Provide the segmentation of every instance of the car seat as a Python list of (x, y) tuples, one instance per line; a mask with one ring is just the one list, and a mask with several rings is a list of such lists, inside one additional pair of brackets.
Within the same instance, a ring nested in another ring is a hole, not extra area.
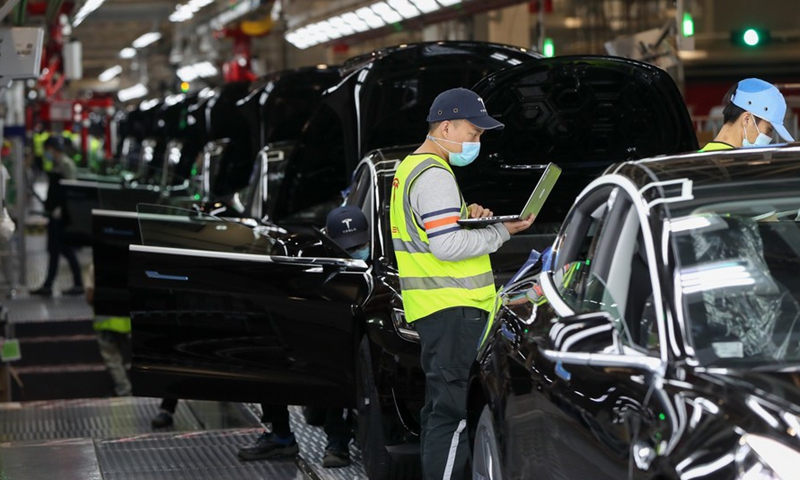
[(692, 294), (684, 293), (687, 302), (692, 334), (698, 356), (704, 363), (721, 358), (736, 358), (762, 356), (779, 359), (786, 355), (789, 339), (797, 324), (800, 308), (787, 289), (774, 279), (764, 258), (763, 243), (756, 222), (749, 218), (733, 216), (719, 218), (725, 228), (719, 228), (714, 231), (698, 230), (690, 233), (697, 267), (707, 274), (717, 268), (721, 273), (732, 267), (744, 267), (744, 285), (735, 285), (727, 281), (723, 274), (713, 280), (722, 281), (721, 285), (708, 281), (705, 290)]

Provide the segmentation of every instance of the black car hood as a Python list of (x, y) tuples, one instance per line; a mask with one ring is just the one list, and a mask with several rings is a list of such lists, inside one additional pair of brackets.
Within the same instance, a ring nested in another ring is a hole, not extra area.
[(785, 372), (771, 371), (758, 371), (738, 369), (724, 369), (717, 373), (716, 369), (710, 369), (704, 373), (713, 378), (714, 383), (722, 383), (729, 392), (728, 397), (739, 397), (740, 401), (745, 401), (744, 395), (749, 394), (759, 397), (783, 408), (791, 410), (795, 415), (800, 415), (800, 369)]
[(489, 206), (493, 211), (509, 214), (520, 210), (541, 173), (541, 166), (553, 161), (565, 170), (553, 194), (559, 201), (548, 200), (540, 220), (549, 219), (556, 222), (562, 220), (575, 197), (585, 185), (611, 164), (626, 160), (697, 150), (698, 146), (691, 120), (680, 93), (666, 71), (651, 65), (627, 59), (604, 56), (574, 56), (531, 60), (488, 76), (475, 85), (474, 90), (483, 97), (488, 112), (507, 126), (504, 130), (487, 132), (482, 138), (481, 156), (472, 166), (458, 170), (459, 184), (473, 186), (472, 191), (464, 189), (466, 200)]

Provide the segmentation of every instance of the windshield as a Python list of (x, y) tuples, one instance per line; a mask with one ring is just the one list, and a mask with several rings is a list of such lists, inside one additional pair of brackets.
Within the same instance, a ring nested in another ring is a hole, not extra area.
[(696, 209), (690, 214), (670, 221), (671, 238), (676, 258), (676, 284), (689, 330), (690, 339), (701, 363), (707, 366), (759, 366), (780, 365), (800, 361), (800, 224), (800, 198), (778, 199), (720, 203)]

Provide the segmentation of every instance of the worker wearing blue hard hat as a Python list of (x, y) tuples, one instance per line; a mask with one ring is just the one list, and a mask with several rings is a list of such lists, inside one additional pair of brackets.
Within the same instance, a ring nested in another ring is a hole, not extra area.
[(786, 142), (795, 141), (783, 124), (787, 108), (786, 102), (783, 96), (775, 86), (765, 81), (755, 78), (748, 78), (737, 83), (726, 96), (729, 100), (723, 111), (723, 126), (713, 141), (708, 143), (701, 151), (725, 150), (743, 147), (756, 147), (769, 145), (773, 138), (773, 132)]

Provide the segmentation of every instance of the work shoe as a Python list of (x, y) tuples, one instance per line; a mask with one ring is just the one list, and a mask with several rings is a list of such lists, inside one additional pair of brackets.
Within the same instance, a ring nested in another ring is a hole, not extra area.
[(328, 447), (327, 445), (323, 459), (323, 468), (337, 468), (346, 467), (351, 464), (348, 443), (342, 442), (329, 442)]
[(165, 411), (161, 411), (151, 420), (151, 424), (152, 428), (163, 428), (167, 427), (172, 426), (174, 422), (173, 417), (171, 413)]
[(51, 296), (53, 295), (53, 291), (51, 287), (47, 286), (43, 286), (35, 290), (28, 292), (32, 295), (47, 296)]
[(62, 292), (63, 295), (73, 296), (86, 294), (85, 293), (85, 291), (84, 287), (80, 286), (75, 286), (70, 289)]
[(264, 431), (258, 438), (253, 446), (239, 448), (238, 457), (243, 461), (280, 458), (293, 456), (299, 453), (299, 448), (293, 433), (287, 438), (282, 438), (273, 433), (269, 433)]

